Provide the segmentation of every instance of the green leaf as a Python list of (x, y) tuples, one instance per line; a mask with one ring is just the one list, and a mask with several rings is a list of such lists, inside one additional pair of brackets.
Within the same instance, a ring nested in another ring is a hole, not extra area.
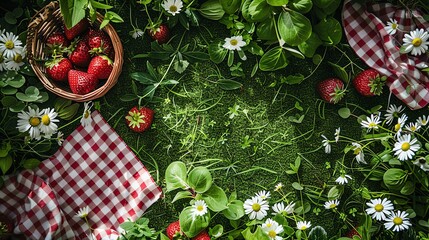
[(270, 16), (271, 16), (272, 12), (272, 7), (265, 1), (267, 0), (253, 0), (249, 5), (248, 9), (248, 13), (250, 14), (252, 20), (256, 22), (261, 22), (263, 21)]
[(100, 9), (111, 9), (112, 7), (112, 6), (105, 4), (99, 2), (94, 0), (90, 0), (91, 5), (95, 8)]
[(329, 190), (327, 195), (328, 199), (329, 200), (338, 199), (342, 193), (343, 191), (343, 187), (338, 185), (336, 186), (334, 186)]
[(345, 107), (344, 108), (340, 108), (338, 111), (339, 116), (345, 119), (349, 118), (351, 116), (351, 112), (349, 108)]
[(227, 209), (224, 209), (222, 212), (223, 215), (227, 218), (231, 220), (237, 220), (241, 218), (245, 214), (243, 204), (244, 204), (242, 201), (238, 200), (233, 200), (227, 204)]
[(313, 32), (312, 32), (309, 38), (304, 42), (298, 45), (299, 50), (307, 57), (310, 58), (314, 55), (317, 49), (322, 43), (322, 42), (318, 36), (318, 35)]
[(219, 80), (215, 82), (218, 84), (221, 89), (226, 90), (231, 90), (240, 89), (243, 85), (242, 83), (229, 79), (219, 79)]
[(165, 176), (166, 180), (166, 182), (167, 192), (180, 188), (185, 189), (187, 188), (186, 177), (187, 170), (186, 169), (186, 165), (182, 162), (176, 161), (174, 162), (173, 162), (167, 167)]
[(411, 181), (406, 181), (402, 188), (401, 187), (400, 193), (404, 195), (410, 195), (414, 193), (415, 189), (415, 184)]
[(120, 99), (121, 101), (126, 102), (137, 100), (138, 98), (135, 94), (129, 93), (127, 93), (122, 95), (121, 94)]
[(18, 100), (13, 96), (4, 96), (1, 101), (2, 105), (6, 107), (10, 107), (15, 106), (18, 102)]
[(307, 17), (298, 12), (292, 10), (287, 12), (281, 12), (278, 21), (278, 30), (281, 37), (286, 43), (292, 46), (297, 46), (302, 43), (306, 41), (311, 35), (312, 31), (311, 23)]
[(304, 189), (301, 185), (302, 184), (300, 184), (297, 182), (293, 182), (292, 185), (293, 188), (300, 191)]
[(57, 111), (59, 117), (65, 120), (70, 120), (76, 115), (79, 108), (79, 104), (78, 103), (74, 103), (70, 105), (62, 108)]
[(204, 52), (194, 51), (191, 52), (183, 52), (183, 55), (188, 59), (191, 61), (205, 61), (210, 60), (210, 55)]
[(319, 226), (314, 226), (309, 233), (308, 240), (328, 240), (327, 233), (323, 227)]
[(16, 17), (12, 12), (8, 11), (9, 12), (6, 12), (4, 16), (4, 20), (9, 24), (14, 25), (18, 22), (17, 21)]
[(188, 191), (179, 191), (181, 192), (177, 192), (173, 200), (172, 199), (172, 203), (173, 203), (178, 200), (188, 198), (192, 198), (192, 193)]
[(149, 74), (152, 78), (155, 81), (153, 82), (158, 82), (159, 80), (159, 79), (158, 75), (149, 61), (146, 62), (147, 70)]
[(390, 168), (384, 173), (383, 177), (383, 181), (386, 186), (391, 190), (398, 190), (402, 188), (406, 181), (408, 176), (407, 172), (401, 169), (395, 168)]
[(298, 84), (300, 84), (304, 79), (304, 75), (300, 74), (297, 74), (293, 75), (289, 75), (284, 78), (281, 78), (281, 82), (284, 83), (291, 85)]
[(26, 169), (33, 169), (37, 167), (38, 167), (41, 162), (40, 160), (33, 158), (29, 158), (31, 159), (25, 159), (23, 162), (23, 167)]
[(11, 112), (15, 112), (15, 113), (19, 112), (23, 111), (26, 106), (23, 102), (19, 102), (19, 101), (14, 105), (9, 107), (9, 109)]
[(289, 0), (266, 0), (269, 5), (274, 6), (282, 6), (288, 4)]
[(288, 5), (291, 9), (301, 13), (307, 13), (311, 10), (313, 6), (313, 2), (310, 0), (293, 0), (290, 2), (292, 3)]
[(285, 67), (289, 64), (288, 63), (287, 57), (283, 49), (279, 46), (278, 46), (271, 49), (262, 56), (259, 63), (259, 68), (263, 71), (274, 71)]
[(13, 161), (12, 157), (8, 154), (8, 155), (4, 157), (0, 157), (0, 169), (2, 170), (3, 174), (7, 174), (5, 173), (9, 170), (12, 165)]
[(268, 240), (270, 239), (266, 233), (261, 229), (261, 226), (257, 226), (257, 227), (254, 233), (251, 232), (251, 225), (241, 232), (241, 233), (245, 240)]
[(331, 18), (324, 19), (314, 27), (314, 30), (325, 45), (331, 46), (332, 45), (336, 45), (341, 41), (343, 29), (339, 21), (338, 22), (335, 18), (329, 17)]
[(192, 217), (193, 215), (193, 206), (189, 206), (185, 208), (182, 211), (179, 216), (180, 228), (185, 234), (186, 236), (191, 238), (194, 237), (201, 231), (207, 227), (210, 221), (210, 216), (209, 212), (207, 213), (203, 216), (198, 216)]
[(24, 12), (23, 8), (21, 7), (16, 7), (12, 12), (15, 17), (18, 18), (22, 16)]
[(213, 181), (212, 176), (208, 169), (205, 167), (197, 167), (193, 169), (189, 172), (188, 178), (188, 182), (190, 187), (194, 189), (197, 193), (203, 193), (210, 189), (212, 185)]
[(276, 30), (273, 18), (269, 18), (264, 21), (258, 24), (256, 28), (256, 33), (258, 37), (258, 39), (263, 40), (267, 40), (272, 41), (277, 40)]
[(220, 2), (222, 6), (224, 11), (228, 14), (232, 14), (236, 12), (239, 8), (241, 4), (241, 0), (220, 0)]
[(25, 83), (26, 82), (25, 77), (19, 74), (17, 74), (11, 78), (8, 78), (6, 81), (7, 85), (8, 85), (15, 88), (21, 88)]
[(219, 212), (225, 209), (227, 209), (228, 199), (223, 189), (215, 185), (212, 185), (208, 191), (204, 192), (204, 194), (202, 194), (202, 197), (205, 201), (206, 202), (209, 209), (215, 212)]
[(7, 156), (9, 152), (12, 148), (11, 144), (8, 142), (2, 142), (2, 144), (0, 146), (0, 157), (5, 157)]
[(180, 74), (184, 72), (187, 68), (189, 66), (189, 62), (186, 60), (176, 60), (174, 63), (173, 67), (175, 71), (179, 73)]
[(228, 52), (228, 50), (222, 47), (222, 43), (218, 42), (220, 43), (215, 43), (211, 44), (208, 46), (208, 50), (210, 58), (214, 63), (218, 64), (222, 62), (225, 58)]
[(86, 12), (86, 8), (88, 4), (88, 0), (81, 0), (77, 1), (69, 0), (62, 0), (64, 1), (60, 1), (60, 8), (66, 27), (70, 29), (78, 23), (84, 18), (85, 18)]
[(135, 225), (135, 223), (130, 221), (127, 221), (123, 222), (121, 225), (120, 223), (120, 227), (124, 229), (125, 231), (129, 231), (133, 229)]
[(209, 235), (213, 238), (218, 238), (223, 234), (224, 230), (222, 225), (218, 224), (216, 225), (212, 228), (210, 228), (209, 233)]
[(334, 63), (330, 62), (327, 62), (333, 67), (335, 75), (338, 77), (342, 80), (346, 82), (346, 83), (349, 82), (349, 76), (345, 69), (345, 68), (342, 67)]

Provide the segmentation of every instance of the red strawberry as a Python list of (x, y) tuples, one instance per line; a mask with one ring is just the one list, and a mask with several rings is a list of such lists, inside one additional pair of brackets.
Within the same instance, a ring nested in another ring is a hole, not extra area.
[(49, 46), (59, 46), (68, 47), (70, 44), (69, 40), (66, 37), (63, 33), (59, 32), (55, 32), (47, 38), (46, 43)]
[(320, 82), (317, 87), (317, 90), (324, 101), (335, 104), (337, 103), (344, 97), (345, 93), (344, 84), (340, 79), (334, 78), (330, 78)]
[(110, 38), (104, 31), (100, 30), (96, 30), (90, 29), (90, 30), (85, 38), (87, 38), (88, 44), (90, 48), (90, 51), (95, 54), (102, 54), (109, 55), (109, 53), (113, 50), (113, 46)]
[(353, 80), (353, 85), (357, 91), (358, 92), (362, 95), (368, 97), (377, 95), (381, 95), (383, 87), (387, 78), (386, 76), (381, 76), (376, 70), (372, 69), (368, 69), (358, 74)]
[(179, 221), (176, 221), (172, 223), (166, 228), (166, 233), (169, 239), (172, 240), (176, 237), (181, 235), (180, 225)]
[(72, 40), (76, 37), (85, 32), (89, 27), (89, 21), (85, 18), (84, 18), (74, 26), (73, 27), (69, 29), (64, 25), (64, 31), (65, 35), (68, 40)]
[(68, 80), (71, 91), (76, 94), (82, 94), (80, 95), (86, 94), (94, 90), (96, 87), (98, 83), (98, 79), (95, 75), (77, 70), (70, 70), (68, 74)]
[(149, 29), (149, 34), (153, 40), (156, 40), (160, 44), (166, 43), (169, 39), (170, 33), (169, 29), (166, 24), (162, 24), (158, 27), (154, 27), (156, 28)]
[(79, 67), (87, 67), (91, 60), (91, 56), (89, 52), (89, 47), (86, 42), (81, 40), (77, 44), (73, 49), (72, 47), (72, 52), (70, 53), (69, 58), (73, 64)]
[(68, 72), (72, 69), (73, 69), (73, 66), (70, 60), (66, 58), (57, 58), (52, 60), (45, 63), (46, 68), (46, 72), (51, 79), (55, 81), (66, 81), (68, 76)]
[[(128, 113), (128, 114), (125, 118), (128, 126), (132, 131), (137, 132), (142, 132), (150, 128), (150, 127), (153, 120), (154, 111), (146, 107), (133, 107)], [(176, 224), (178, 225), (178, 220)]]
[(352, 236), (356, 236), (361, 237), (360, 233), (355, 229), (357, 228), (353, 228), (349, 230), (345, 235), (345, 237), (352, 238), (354, 237)]
[(93, 57), (89, 64), (87, 72), (96, 75), (98, 79), (107, 79), (110, 75), (113, 69), (113, 63), (111, 59), (104, 55), (100, 55), (102, 56), (97, 56)]
[(203, 231), (198, 234), (198, 235), (191, 239), (196, 240), (209, 240), (211, 239), (207, 232), (204, 229)]

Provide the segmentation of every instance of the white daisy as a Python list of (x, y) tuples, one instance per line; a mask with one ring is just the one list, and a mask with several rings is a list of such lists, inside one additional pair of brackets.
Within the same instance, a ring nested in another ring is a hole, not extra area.
[(420, 69), (428, 68), (429, 66), (429, 65), (424, 62), (421, 62), (417, 64), (416, 67)]
[(345, 185), (344, 184), (348, 183), (348, 179), (352, 179), (352, 177), (350, 175), (344, 174), (340, 176), (334, 181), (341, 185)]
[(398, 22), (394, 19), (390, 18), (390, 21), (387, 22), (387, 26), (384, 27), (384, 28), (389, 35), (394, 35), (396, 32), (398, 28)]
[(330, 152), (331, 154), (331, 146), (328, 139), (323, 135), (320, 136), (325, 139), (321, 141), (323, 142), (322, 143), (325, 148), (325, 153), (329, 154)]
[(399, 114), (406, 109), (401, 105), (399, 107), (393, 104), (391, 104), (387, 110), (385, 115), (383, 116), (386, 118), (387, 122), (385, 123), (390, 124), (391, 124), (395, 118), (399, 117)]
[(192, 215), (194, 218), (198, 216), (203, 216), (208, 212), (207, 207), (207, 205), (204, 200), (197, 200), (193, 205), (192, 211)]
[(20, 133), (21, 132), (27, 132), (28, 130), (31, 139), (33, 139), (40, 140), (41, 138), (40, 132), (41, 118), (41, 113), (40, 113), (38, 108), (34, 109), (33, 109), (29, 107), (28, 112), (22, 111), (18, 115), (17, 127)]
[(143, 36), (144, 35), (144, 31), (138, 28), (136, 28), (132, 31), (130, 31), (130, 35), (135, 39), (136, 39)]
[(242, 36), (233, 36), (230, 38), (225, 38), (225, 42), (223, 45), (224, 48), (230, 50), (241, 50), (241, 47), (245, 46), (246, 44), (245, 40), (244, 42)]
[(249, 219), (255, 219), (260, 220), (267, 216), (267, 211), (269, 208), (267, 201), (263, 200), (258, 197), (255, 196), (250, 199), (247, 199), (244, 203), (243, 208), (244, 206), (245, 213), (249, 215)]
[(263, 223), (261, 227), (264, 232), (268, 235), (270, 239), (278, 240), (282, 240), (283, 238), (277, 235), (284, 231), (283, 226), (280, 225), (280, 224), (273, 220), (269, 218)]
[(6, 60), (1, 52), (0, 53), (0, 71), (1, 71), (7, 70), (6, 63), (5, 65), (6, 61)]
[(362, 163), (366, 164), (366, 161), (364, 159), (364, 154), (362, 146), (358, 143), (354, 142), (352, 143), (353, 147), (352, 151), (353, 149), (355, 156), (356, 154), (355, 159), (356, 159), (358, 163)]
[(417, 123), (410, 123), (404, 128), (410, 132), (416, 132), (422, 127)]
[(161, 4), (162, 6), (165, 10), (166, 11), (174, 16), (180, 12), (183, 6), (183, 2), (180, 0), (166, 0)]
[(365, 210), (367, 214), (372, 216), (372, 218), (380, 221), (381, 220), (385, 220), (386, 218), (390, 213), (390, 211), (394, 210), (393, 203), (392, 205), (391, 201), (386, 198), (382, 199), (378, 198), (379, 199), (371, 199), (369, 203), (365, 203), (370, 207)]
[(56, 119), (58, 113), (56, 113), (54, 108), (50, 109), (51, 108), (47, 108), (41, 111), (41, 120), (40, 131), (44, 133), (46, 137), (49, 137), (57, 131), (58, 127), (55, 122), (59, 122), (59, 119)]
[(297, 229), (301, 230), (305, 230), (311, 227), (311, 223), (310, 221), (306, 222), (308, 221), (301, 221), (297, 222)]
[(285, 206), (283, 202), (278, 202), (280, 203), (275, 203), (272, 207), (273, 212), (272, 215), (276, 215), (279, 214), (284, 215), (291, 214), (295, 211), (294, 210), (295, 203), (291, 203), (286, 206)]
[(280, 181), (275, 187), (274, 191), (277, 192), (281, 190), (283, 186), (283, 185)]
[(61, 146), (64, 140), (64, 134), (60, 131), (58, 131), (57, 135), (56, 140), (59, 146)]
[(2, 52), (5, 58), (12, 58), (17, 54), (23, 49), (21, 40), (18, 40), (18, 36), (16, 36), (12, 33), (11, 32), (7, 32), (0, 35), (0, 52)]
[(416, 138), (412, 139), (410, 134), (406, 134), (399, 137), (398, 136), (398, 140), (394, 145), (393, 151), (395, 152), (394, 155), (397, 155), (399, 160), (404, 161), (410, 159), (412, 159), (416, 151), (420, 150), (420, 146)]
[(326, 209), (332, 209), (336, 208), (339, 204), (340, 203), (339, 200), (335, 199), (336, 200), (332, 200), (325, 202), (324, 206), (325, 208)]
[(367, 119), (362, 121), (361, 124), (363, 128), (367, 128), (367, 132), (368, 132), (372, 129), (378, 129), (379, 124), (381, 123), (379, 115), (371, 114), (371, 116), (369, 117), (367, 117)]
[(91, 109), (93, 105), (92, 101), (89, 101), (84, 103), (84, 111), (82, 117), (80, 121), (83, 127), (91, 126), (92, 122), (91, 111)]
[(408, 217), (408, 213), (399, 210), (395, 213), (393, 210), (390, 214), (386, 220), (386, 221), (384, 224), (384, 225), (387, 230), (392, 229), (392, 231), (396, 232), (408, 229), (412, 224), (410, 222)]
[(335, 135), (334, 133), (335, 138), (335, 142), (338, 143), (340, 136), (340, 127), (338, 127), (335, 131)]
[(428, 124), (428, 120), (427, 116), (423, 115), (424, 116), (419, 117), (417, 121), (417, 123), (421, 126), (426, 126)]
[(26, 56), (26, 52), (25, 48), (21, 48), (23, 49), (17, 51), (17, 52), (13, 57), (9, 58), (6, 59), (5, 62), (6, 69), (10, 70), (14, 70), (16, 71), (20, 70), (21, 66), (25, 65), (23, 60)]
[(424, 157), (421, 157), (413, 161), (413, 165), (414, 164), (424, 171), (426, 172), (429, 171), (429, 165)]
[(396, 132), (395, 135), (395, 137), (399, 137), (402, 133), (402, 130), (408, 118), (404, 113), (399, 119), (398, 117), (398, 120), (394, 127), (394, 131)]
[(87, 205), (86, 207), (80, 208), (78, 212), (76, 213), (75, 217), (82, 218), (80, 219), (84, 219), (88, 216), (89, 212), (89, 208)]
[(423, 29), (418, 29), (413, 31), (412, 30), (409, 34), (405, 34), (403, 40), (403, 45), (401, 48), (401, 52), (406, 53), (410, 53), (410, 51), (412, 55), (417, 56), (423, 54), (428, 50), (428, 46), (429, 42), (427, 41), (429, 37), (429, 34)]
[(270, 198), (270, 192), (268, 191), (263, 190), (265, 191), (258, 191), (260, 192), (256, 193), (256, 196), (263, 200), (266, 200)]

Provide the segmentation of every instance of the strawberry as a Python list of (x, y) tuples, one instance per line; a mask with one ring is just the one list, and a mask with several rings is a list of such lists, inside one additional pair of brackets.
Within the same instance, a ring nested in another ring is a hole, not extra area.
[(211, 239), (207, 232), (204, 229), (203, 231), (198, 234), (198, 235), (191, 239), (196, 240), (209, 240)]
[(164, 24), (160, 24), (159, 27), (154, 27), (149, 29), (149, 34), (153, 40), (159, 41), (157, 42), (160, 44), (166, 43), (169, 40), (170, 34), (169, 28)]
[(169, 239), (172, 240), (176, 237), (181, 235), (180, 224), (179, 220), (174, 222), (169, 224), (169, 225), (166, 229), (166, 233)]
[(324, 101), (335, 104), (337, 103), (344, 97), (345, 93), (344, 84), (340, 79), (334, 78), (330, 78), (320, 82), (317, 86), (317, 90)]
[(345, 237), (352, 238), (354, 237), (352, 236), (356, 236), (361, 237), (360, 233), (356, 230), (358, 228), (353, 228), (349, 230), (345, 235)]
[(46, 72), (51, 79), (55, 81), (66, 81), (68, 76), (68, 72), (72, 69), (73, 69), (73, 66), (70, 60), (66, 58), (57, 58), (52, 60), (45, 63), (46, 68)]
[(110, 38), (104, 31), (100, 30), (89, 29), (91, 30), (88, 33), (84, 38), (87, 38), (88, 44), (90, 48), (91, 53), (98, 54), (102, 54), (109, 55), (109, 53), (113, 50), (113, 46)]
[(90, 25), (88, 20), (85, 18), (83, 18), (83, 19), (76, 24), (76, 25), (69, 29), (64, 25), (64, 33), (66, 37), (68, 40), (72, 40), (76, 37), (83, 33), (88, 29)]
[(154, 114), (153, 110), (150, 109), (146, 107), (133, 107), (128, 113), (128, 114), (125, 118), (128, 126), (132, 131), (137, 132), (143, 132), (148, 129), (149, 129), (153, 120), (153, 116)]
[(110, 75), (113, 69), (113, 64), (112, 60), (108, 57), (104, 55), (99, 55), (101, 56), (97, 56), (93, 57), (89, 64), (87, 72), (96, 75), (98, 79), (107, 79)]
[(383, 87), (387, 78), (386, 76), (381, 76), (376, 70), (372, 69), (368, 69), (358, 74), (353, 80), (353, 85), (357, 91), (358, 92), (362, 95), (368, 97), (377, 95), (381, 95)]
[(86, 94), (94, 90), (96, 87), (98, 83), (98, 79), (95, 75), (77, 70), (70, 70), (68, 74), (68, 80), (71, 91), (76, 94), (82, 94), (80, 95)]
[(47, 45), (52, 47), (53, 46), (57, 46), (68, 47), (70, 44), (69, 40), (66, 37), (63, 33), (59, 32), (56, 32), (52, 34), (47, 38), (46, 43)]
[(72, 47), (71, 51), (72, 51), (69, 56), (69, 58), (73, 64), (79, 67), (87, 67), (91, 60), (91, 56), (89, 52), (89, 47), (86, 42), (81, 40), (82, 41), (78, 41), (75, 47)]

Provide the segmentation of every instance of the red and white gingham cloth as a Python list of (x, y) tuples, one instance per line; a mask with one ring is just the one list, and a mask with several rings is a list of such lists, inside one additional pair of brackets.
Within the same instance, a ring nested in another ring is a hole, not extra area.
[(98, 111), (94, 111), (92, 115), (93, 121), (91, 126), (84, 127), (80, 126), (70, 135), (56, 153), (48, 159), (43, 161), (38, 168), (32, 171), (26, 170), (15, 176), (8, 176), (5, 180), (5, 184), (0, 190), (0, 212), (5, 214), (16, 222), (14, 233), (22, 233), (31, 239), (88, 239), (89, 230), (84, 220), (75, 216), (81, 207), (88, 206), (90, 210), (88, 219), (96, 239), (115, 239), (120, 235), (118, 227), (123, 222), (129, 219), (135, 220), (142, 215), (145, 210), (161, 197), (162, 192), (142, 163), (119, 136), (102, 117)]
[[(400, 54), (399, 49), (401, 47), (404, 34), (416, 29), (421, 28), (429, 31), (429, 23), (424, 20), (421, 13), (417, 10), (411, 11), (400, 8), (389, 3), (380, 3), (364, 5), (351, 0), (346, 0), (343, 6), (342, 21), (349, 44), (360, 58), (370, 67), (378, 71), (382, 74), (388, 77), (387, 83), (392, 93), (405, 103), (412, 109), (421, 109), (429, 103), (429, 80), (428, 76), (416, 67), (417, 64), (427, 62), (427, 55), (419, 58), (414, 57), (409, 54)], [(397, 20), (399, 29), (394, 36), (389, 35), (384, 28), (390, 18)]]

